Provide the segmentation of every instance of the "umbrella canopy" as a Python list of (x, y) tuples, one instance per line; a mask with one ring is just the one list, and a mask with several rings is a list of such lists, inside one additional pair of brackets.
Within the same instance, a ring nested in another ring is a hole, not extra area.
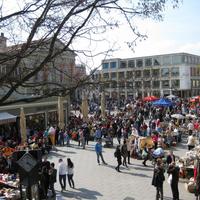
[(170, 116), (173, 118), (178, 119), (184, 119), (186, 117), (180, 114), (174, 114)]
[(58, 125), (60, 129), (63, 129), (64, 127), (64, 116), (63, 101), (63, 97), (58, 97)]
[(169, 99), (174, 99), (178, 97), (172, 94), (169, 95), (165, 97)]
[(88, 102), (86, 96), (85, 96), (82, 101), (81, 109), (83, 117), (83, 121), (86, 122), (87, 122), (88, 118)]
[(102, 118), (105, 118), (105, 94), (106, 93), (102, 92), (101, 97), (101, 114)]
[(173, 105), (173, 103), (168, 99), (162, 98), (154, 102), (153, 103), (154, 106), (159, 106), (168, 107)]
[(188, 114), (187, 113), (186, 118), (196, 119), (198, 117), (196, 115), (192, 114)]
[(26, 125), (26, 120), (24, 112), (24, 110), (25, 109), (21, 108), (20, 115), (20, 126), (21, 138), (21, 142), (24, 143), (27, 141)]
[(147, 96), (146, 98), (145, 96), (143, 100), (146, 101), (151, 101), (149, 102), (154, 101), (159, 99), (159, 98), (155, 96)]

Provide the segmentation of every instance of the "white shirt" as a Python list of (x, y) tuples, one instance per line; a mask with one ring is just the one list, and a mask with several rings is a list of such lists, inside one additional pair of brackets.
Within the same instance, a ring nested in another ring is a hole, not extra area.
[(59, 164), (58, 171), (59, 171), (59, 175), (66, 175), (67, 171), (67, 166), (64, 162), (60, 162)]
[(70, 175), (74, 174), (74, 172), (73, 168), (68, 167), (67, 170), (67, 174)]
[(193, 130), (194, 129), (194, 125), (191, 123), (190, 122), (187, 126), (187, 127), (189, 130)]

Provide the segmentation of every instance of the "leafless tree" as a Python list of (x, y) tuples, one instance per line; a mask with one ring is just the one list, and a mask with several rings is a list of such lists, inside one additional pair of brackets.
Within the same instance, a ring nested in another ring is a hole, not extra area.
[[(84, 84), (90, 84), (90, 76), (80, 77), (72, 70), (75, 62), (73, 59), (66, 61), (67, 66), (63, 66), (61, 60), (68, 58), (73, 58), (74, 55), (95, 59), (95, 56), (99, 53), (106, 55), (113, 51), (113, 46), (103, 52), (94, 53), (89, 49), (74, 48), (74, 43), (78, 43), (87, 42), (89, 47), (89, 44), (101, 42), (107, 38), (102, 38), (102, 34), (110, 30), (116, 31), (122, 24), (128, 24), (133, 33), (126, 45), (133, 49), (138, 39), (145, 39), (147, 36), (140, 33), (135, 25), (135, 17), (150, 18), (157, 20), (162, 20), (162, 15), (167, 4), (171, 5), (174, 7), (178, 6), (180, 0), (24, 0), (12, 1), (13, 5), (8, 4), (7, 1), (0, 0), (0, 29), (6, 36), (10, 45), (6, 47), (3, 41), (0, 51), (0, 95), (0, 105), (4, 105), (22, 101), (31, 101), (43, 98), (65, 94)], [(39, 91), (37, 96), (32, 97), (33, 91)], [(14, 94), (19, 94), (18, 98), (12, 98)], [(57, 76), (49, 78), (50, 74)]]

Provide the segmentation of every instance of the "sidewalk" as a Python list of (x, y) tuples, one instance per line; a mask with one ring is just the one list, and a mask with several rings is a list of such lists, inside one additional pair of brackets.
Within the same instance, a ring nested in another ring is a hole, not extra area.
[[(89, 146), (86, 146), (86, 149), (82, 149), (81, 147), (78, 147), (76, 142), (72, 142), (71, 147), (58, 147), (58, 152), (51, 152), (49, 156), (49, 160), (55, 162), (57, 167), (59, 157), (60, 158), (64, 158), (65, 162), (68, 157), (73, 161), (75, 166), (74, 170), (75, 172), (74, 176), (75, 186), (76, 189), (72, 189), (67, 185), (67, 190), (62, 193), (62, 199), (69, 199), (74, 200), (85, 199), (96, 200), (94, 199), (103, 200), (154, 200), (156, 191), (154, 187), (151, 184), (153, 172), (153, 167), (149, 161), (147, 161), (148, 167), (144, 167), (141, 160), (132, 159), (128, 169), (121, 166), (122, 173), (116, 172), (115, 167), (117, 163), (114, 157), (114, 148), (112, 149), (104, 148), (104, 153), (103, 151), (104, 158), (108, 165), (98, 165), (96, 159), (96, 155), (94, 149), (95, 142), (89, 142)], [(179, 185), (180, 200), (194, 200), (194, 195), (186, 191), (184, 184), (184, 180), (180, 180)], [(164, 187), (164, 194), (165, 200), (172, 200), (171, 195), (172, 197), (171, 190), (169, 184), (165, 180)], [(175, 155), (181, 156), (185, 154), (186, 147), (183, 143), (174, 149)], [(58, 177), (55, 186), (57, 192), (60, 193), (60, 187)], [(165, 174), (166, 180), (167, 178), (167, 174)]]

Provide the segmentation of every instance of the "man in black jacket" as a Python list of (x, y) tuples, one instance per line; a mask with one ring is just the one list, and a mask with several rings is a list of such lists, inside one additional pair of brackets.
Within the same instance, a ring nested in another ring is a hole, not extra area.
[(53, 163), (51, 163), (51, 167), (49, 171), (49, 185), (52, 192), (52, 197), (55, 197), (56, 193), (55, 194), (54, 183), (56, 183), (57, 171), (54, 167), (55, 167), (55, 164)]
[(165, 179), (164, 172), (163, 163), (162, 165), (162, 160), (160, 159), (157, 160), (157, 165), (155, 169), (154, 168), (154, 172), (152, 182), (152, 186), (153, 184), (156, 188), (156, 200), (159, 200), (159, 198), (162, 200), (163, 200), (163, 183)]
[(171, 174), (172, 176), (171, 187), (173, 198), (173, 200), (179, 200), (179, 193), (178, 186), (179, 178), (179, 174), (180, 168), (178, 166), (177, 167), (173, 161), (169, 166), (167, 173), (170, 175)]

